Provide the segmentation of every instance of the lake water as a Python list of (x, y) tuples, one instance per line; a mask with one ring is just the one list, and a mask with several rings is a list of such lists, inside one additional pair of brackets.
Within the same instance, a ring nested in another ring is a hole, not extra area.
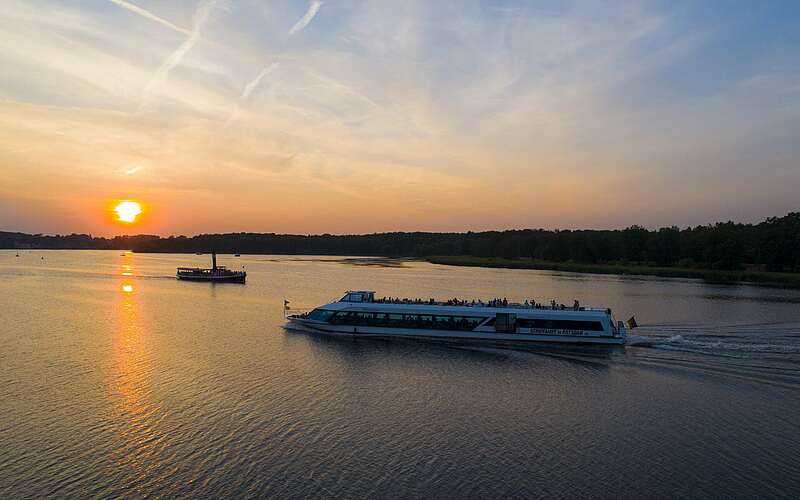
[[(424, 263), (326, 257), (220, 256), (220, 263), (249, 271), (247, 285), (178, 282), (173, 276), (177, 265), (210, 265), (208, 256), (135, 254), (95, 251), (0, 251), (0, 498), (100, 496), (231, 497), (505, 497), (708, 498), (800, 496), (800, 291), (760, 287), (716, 285), (690, 280), (436, 266)], [(375, 289), (378, 295), (556, 300), (613, 308), (621, 320), (635, 313), (640, 325), (625, 348), (533, 348), (525, 350), (327, 337), (283, 330), (283, 298), (299, 309), (328, 302), (349, 288)]]

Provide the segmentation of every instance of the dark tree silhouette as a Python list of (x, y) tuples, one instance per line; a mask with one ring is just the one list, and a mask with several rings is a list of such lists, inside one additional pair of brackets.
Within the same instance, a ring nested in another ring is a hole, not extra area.
[(800, 213), (794, 212), (782, 217), (772, 217), (758, 224), (743, 224), (728, 222), (682, 229), (673, 226), (654, 230), (635, 225), (622, 230), (520, 230), (455, 233), (396, 232), (361, 235), (298, 235), (263, 233), (202, 234), (191, 237), (181, 236), (162, 237), (149, 235), (120, 236), (109, 239), (82, 234), (55, 236), (0, 232), (0, 248), (87, 249), (131, 249), (138, 252), (207, 252), (211, 250), (223, 253), (337, 255), (394, 256), (420, 257), (461, 255), (513, 259), (529, 259), (553, 262), (600, 263), (634, 263), (667, 267), (676, 266), (703, 269), (738, 270), (747, 267), (755, 267), (770, 271), (800, 272)]

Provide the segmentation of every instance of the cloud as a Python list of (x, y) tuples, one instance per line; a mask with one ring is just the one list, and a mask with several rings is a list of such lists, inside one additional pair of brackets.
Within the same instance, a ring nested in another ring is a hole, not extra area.
[[(262, 69), (262, 70), (255, 78), (246, 85), (240, 98), (242, 102), (246, 101), (264, 77), (274, 71), (280, 64), (276, 62), (274, 62)], [(232, 112), (225, 124), (225, 128), (229, 126), (241, 116), (241, 104), (237, 103), (236, 107)]]
[(145, 9), (123, 0), (109, 0), (110, 2), (141, 16), (154, 21), (164, 26), (177, 32), (189, 35), (192, 33), (188, 30), (180, 27), (160, 17)]
[[(788, 190), (800, 186), (796, 130), (800, 129), (799, 80), (792, 44), (765, 53), (742, 38), (735, 46), (749, 51), (747, 64), (727, 68), (710, 42), (734, 39), (741, 27), (725, 18), (711, 26), (692, 17), (693, 6), (681, 14), (648, 2), (609, 3), (587, 0), (578, 7), (539, 8), (522, 1), (501, 2), (517, 9), (487, 8), (486, 2), (396, 1), (389, 10), (380, 2), (341, 2), (313, 27), (316, 42), (310, 47), (300, 32), (319, 15), (320, 2), (296, 2), (309, 12), (288, 13), (274, 2), (241, 2), (221, 16), (226, 0), (165, 3), (142, 0), (79, 2), (14, 0), (0, 10), (0, 172), (0, 202), (20, 191), (43, 198), (80, 197), (82, 204), (131, 189), (160, 194), (174, 231), (210, 230), (205, 222), (185, 226), (193, 212), (214, 218), (220, 193), (236, 201), (237, 216), (219, 215), (217, 228), (229, 230), (223, 219), (244, 229), (302, 231), (360, 231), (397, 229), (453, 229), (535, 225), (568, 226), (707, 222), (734, 205), (736, 190), (759, 184), (747, 211), (760, 216), (798, 205)], [(683, 200), (670, 197), (681, 184), (696, 187)], [(710, 76), (702, 82), (686, 76), (700, 68)], [(152, 104), (161, 106), (144, 116), (135, 112)], [(374, 207), (375, 219), (362, 215), (364, 205)], [(91, 230), (77, 221), (69, 229)], [(700, 188), (715, 186), (705, 199)], [(298, 207), (297, 197), (312, 201)]]
[(292, 35), (304, 29), (314, 18), (318, 12), (323, 2), (320, 0), (312, 0), (309, 5), (308, 9), (302, 18), (293, 26), (289, 32), (289, 35)]
[(201, 31), (209, 19), (211, 12), (217, 4), (218, 0), (203, 0), (198, 5), (192, 19), (192, 29), (188, 37), (161, 65), (145, 87), (139, 111), (143, 111), (152, 105), (150, 101), (152, 93), (160, 87), (168, 78), (171, 71), (181, 62), (184, 57), (195, 45), (199, 39)]
[(242, 100), (246, 100), (250, 95), (263, 78), (270, 73), (280, 65), (276, 62), (271, 64), (266, 67), (258, 74), (256, 78), (246, 85), (241, 98)]

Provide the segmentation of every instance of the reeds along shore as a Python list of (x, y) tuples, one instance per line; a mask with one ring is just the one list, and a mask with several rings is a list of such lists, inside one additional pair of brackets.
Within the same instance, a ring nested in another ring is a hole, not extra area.
[(751, 270), (735, 271), (712, 270), (675, 267), (663, 267), (646, 265), (617, 263), (599, 264), (590, 264), (570, 262), (552, 262), (523, 259), (490, 258), (467, 256), (435, 256), (424, 259), (431, 263), (445, 265), (497, 268), (522, 269), (531, 269), (598, 274), (627, 275), (643, 275), (665, 277), (701, 279), (712, 282), (725, 283), (753, 283), (761, 285), (800, 288), (800, 273), (785, 273)]

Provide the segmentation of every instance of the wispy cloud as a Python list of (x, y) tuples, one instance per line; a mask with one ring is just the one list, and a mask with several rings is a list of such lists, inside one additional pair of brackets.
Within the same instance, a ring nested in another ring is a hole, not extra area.
[(263, 78), (276, 69), (279, 65), (279, 63), (275, 62), (266, 67), (250, 82), (245, 86), (241, 99), (246, 100), (261, 81)]
[[(245, 86), (239, 101), (243, 102), (246, 101), (255, 89), (263, 79), (265, 77), (276, 69), (280, 64), (276, 62), (274, 62), (262, 69), (262, 70), (256, 77)], [(241, 116), (241, 103), (237, 103), (235, 108), (226, 122), (225, 127), (229, 126)]]
[(123, 0), (109, 0), (110, 2), (141, 16), (156, 22), (170, 29), (187, 35), (192, 34), (189, 30), (180, 27), (166, 20), (143, 8)]
[(323, 2), (320, 0), (312, 0), (309, 5), (308, 9), (302, 18), (293, 26), (289, 32), (289, 35), (292, 35), (304, 29), (314, 18), (317, 14)]
[(168, 57), (164, 61), (149, 81), (144, 90), (140, 107), (140, 111), (146, 110), (151, 104), (150, 102), (152, 93), (160, 87), (168, 78), (170, 73), (182, 60), (185, 56), (195, 45), (199, 39), (201, 31), (209, 19), (211, 12), (217, 4), (219, 0), (203, 0), (198, 5), (192, 19), (192, 28), (187, 39)]
[[(693, 224), (741, 213), (761, 217), (797, 206), (800, 108), (795, 39), (783, 38), (797, 19), (775, 18), (762, 26), (775, 36), (767, 49), (747, 14), (721, 7), (713, 25), (692, 4), (679, 12), (647, 0), (561, 2), (541, 9), (528, 1), (474, 2), (405, 1), (327, 3), (309, 0), (243, 1), (221, 14), (228, 0), (112, 0), (68, 2), (63, 0), (0, 0), (0, 172), (0, 225), (19, 227), (22, 212), (37, 210), (25, 201), (17, 212), (3, 211), (17, 196), (53, 200), (53, 209), (28, 217), (30, 230), (112, 231), (93, 218), (92, 211), (105, 196), (144, 196), (161, 210), (154, 232), (246, 229), (280, 231), (376, 231), (402, 228), (440, 230), (538, 225), (615, 227), (633, 224)], [(48, 226), (52, 210), (71, 212), (78, 203), (85, 207), (83, 222)], [(747, 52), (747, 64), (729, 66), (718, 50)], [(740, 204), (737, 193), (758, 186), (747, 207)], [(230, 213), (217, 211), (220, 194), (233, 199)], [(699, 67), (710, 76), (699, 83), (684, 76)], [(496, 179), (522, 179), (511, 186)]]

